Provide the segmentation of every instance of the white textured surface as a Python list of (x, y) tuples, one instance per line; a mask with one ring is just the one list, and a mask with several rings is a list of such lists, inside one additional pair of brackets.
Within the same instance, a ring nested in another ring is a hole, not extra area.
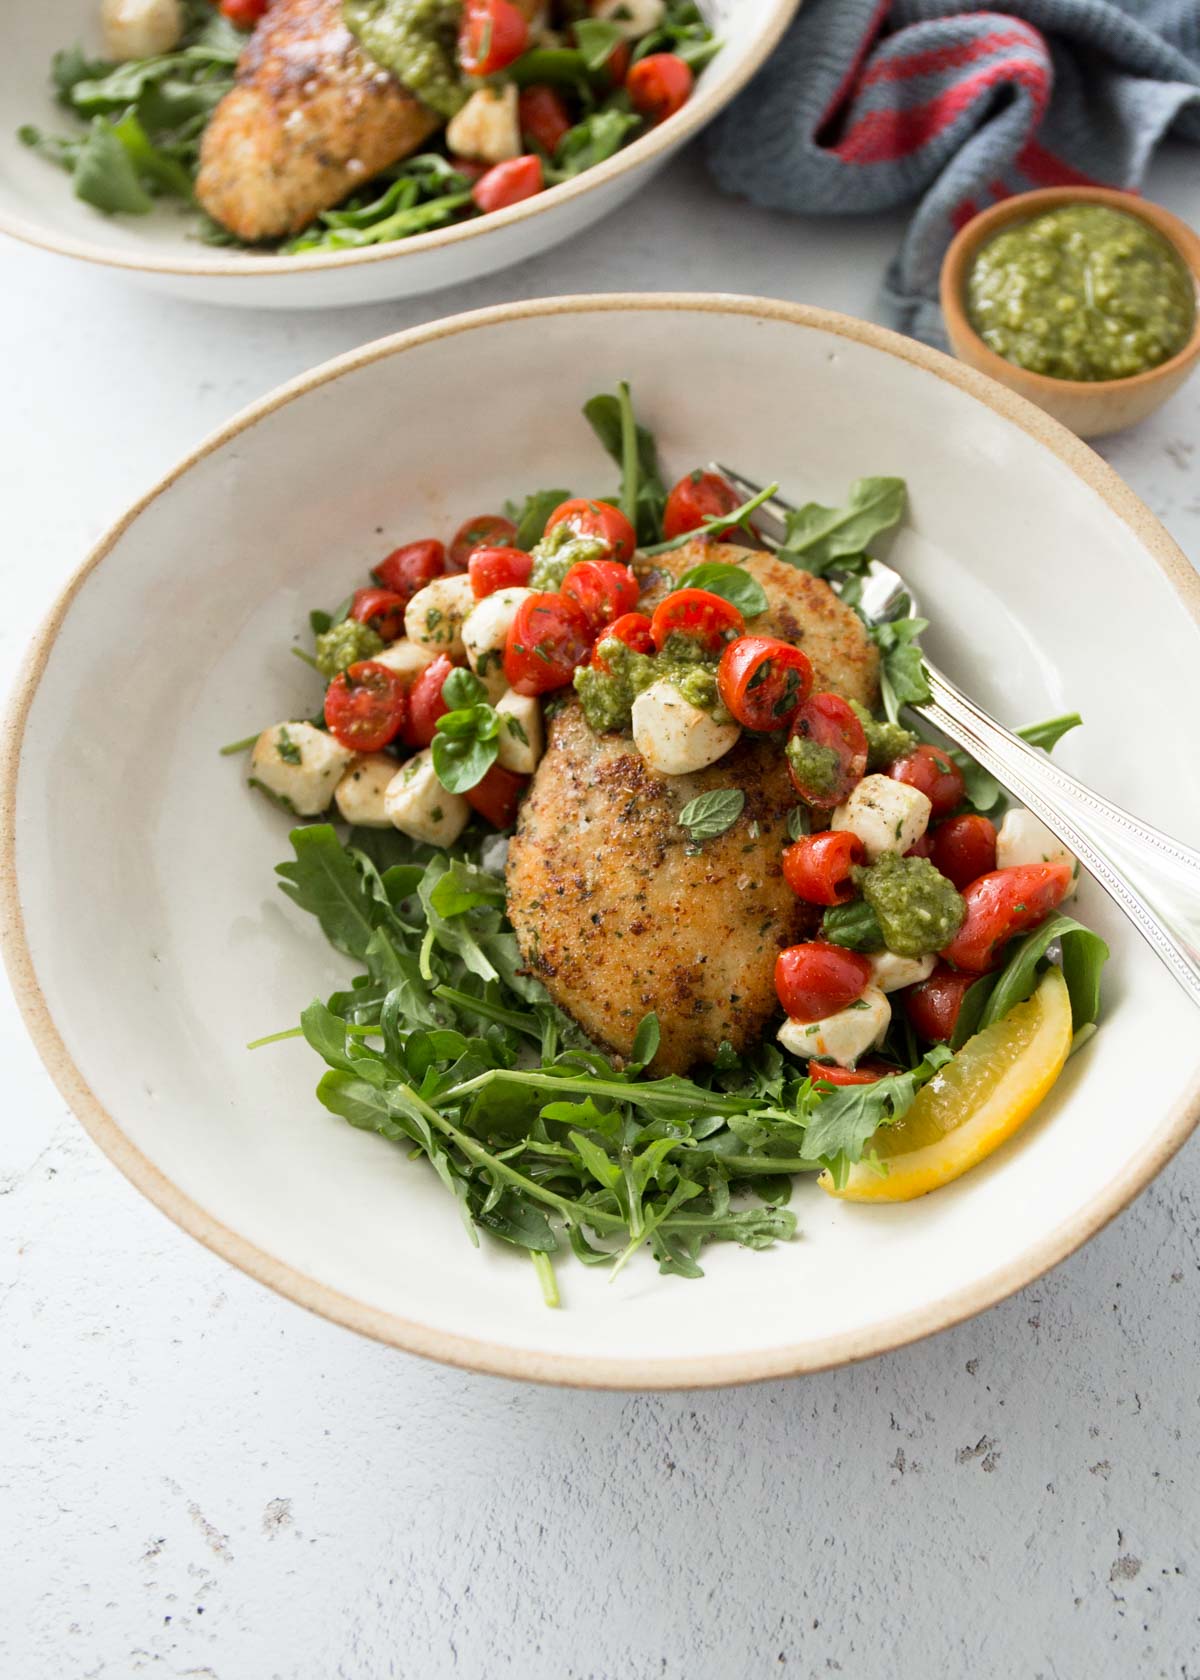
[[(1197, 1316), (1200, 1305), (1200, 1153), (1193, 1142), (1125, 1216), (1059, 1270), (986, 1316), (927, 1343), (857, 1368), (741, 1392), (649, 1397), (541, 1391), (443, 1370), (356, 1339), (267, 1294), (184, 1238), (122, 1181), (66, 1113), (6, 1001), (0, 1020), (5, 1085), (0, 1150), (0, 1673), (12, 1680), (119, 1680), (142, 1674), (240, 1680), (519, 1675), (525, 1680), (719, 1680), (739, 1675), (972, 1676), (979, 1679), (1200, 1675)], [(438, 300), (323, 316), (220, 315), (142, 295), (105, 276), (8, 245), (0, 265), (7, 420), (0, 472), (5, 519), (0, 660), (6, 679), (53, 591), (108, 522), (194, 441), (237, 407), (322, 358), (402, 325), (505, 297), (597, 289), (690, 287), (773, 293), (869, 314), (894, 225), (791, 222), (716, 199), (689, 157), (639, 200), (568, 250)], [(1158, 417), (1104, 450), (1194, 558), (1200, 551), (1200, 382)], [(1195, 223), (1200, 217), (1193, 151), (1161, 163), (1150, 190)]]

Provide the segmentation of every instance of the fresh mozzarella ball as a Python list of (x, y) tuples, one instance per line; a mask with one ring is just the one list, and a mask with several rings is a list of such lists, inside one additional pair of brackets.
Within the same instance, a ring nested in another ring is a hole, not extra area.
[(182, 0), (101, 0), (101, 22), (107, 58), (122, 61), (151, 57), (171, 52), (178, 44), (186, 27)]
[(996, 851), (998, 868), (1037, 863), (1067, 863), (1073, 866), (1074, 876), (1065, 898), (1073, 897), (1078, 888), (1081, 871), (1079, 863), (1072, 852), (1057, 838), (1035, 814), (1025, 808), (1013, 808), (1006, 813), (997, 832)]
[(385, 790), (384, 807), (390, 823), (412, 839), (448, 847), (459, 837), (470, 816), (470, 807), (462, 796), (448, 792), (436, 778), (431, 750), (425, 749), (417, 754), (394, 775)]
[(461, 633), (467, 659), (472, 669), (486, 687), (489, 700), (495, 703), (507, 690), (503, 659), (508, 631), (519, 607), (534, 591), (523, 587), (512, 587), (499, 590), (477, 602), (463, 621)]
[(696, 772), (714, 763), (732, 748), (741, 733), (738, 724), (719, 724), (706, 712), (687, 701), (668, 679), (660, 678), (636, 696), (632, 709), (633, 736), (636, 747), (651, 770), (663, 775), (680, 775)]
[(420, 642), (411, 641), (406, 638), (394, 643), (372, 657), (372, 662), (382, 664), (407, 680), (415, 680), (425, 668), (437, 655), (437, 649)]
[(330, 804), (341, 776), (355, 756), (352, 751), (341, 746), (332, 735), (306, 722), (291, 721), (275, 725), (261, 733), (252, 751), (249, 775), (252, 782), (282, 801), (298, 816), (313, 816), (324, 812)]
[(834, 1061), (842, 1067), (853, 1068), (860, 1057), (882, 1043), (891, 1019), (891, 1007), (883, 992), (877, 986), (869, 985), (860, 999), (845, 1009), (815, 1022), (786, 1021), (777, 1034), (779, 1043), (794, 1055), (807, 1058), (818, 1057)]
[(906, 853), (926, 831), (932, 810), (929, 798), (917, 789), (883, 774), (871, 774), (862, 779), (845, 802), (834, 810), (831, 829), (851, 831), (862, 842), (869, 862), (874, 862), (885, 852)]
[(445, 137), (448, 150), (454, 155), (495, 164), (518, 157), (522, 152), (518, 107), (518, 90), (515, 84), (507, 83), (501, 88), (483, 87), (476, 90), (447, 125)]
[(387, 828), (392, 825), (384, 805), (386, 789), (397, 772), (397, 761), (386, 753), (372, 753), (359, 756), (345, 772), (335, 790), (335, 801), (341, 817), (349, 824), (362, 827)]
[(495, 708), (500, 718), (498, 761), (502, 766), (518, 774), (533, 774), (544, 752), (545, 742), (541, 705), (537, 696), (525, 696), (509, 690), (496, 703)]
[(918, 983), (928, 978), (937, 963), (933, 954), (916, 958), (905, 957), (886, 950), (867, 957), (871, 967), (873, 984), (886, 994)]
[(633, 40), (659, 27), (665, 12), (665, 0), (600, 0), (592, 9), (592, 15), (596, 18), (611, 22), (625, 39)]
[(436, 578), (412, 596), (405, 610), (405, 630), (408, 638), (431, 649), (433, 653), (443, 652), (459, 663), (464, 657), (461, 625), (476, 603), (470, 580), (466, 573)]

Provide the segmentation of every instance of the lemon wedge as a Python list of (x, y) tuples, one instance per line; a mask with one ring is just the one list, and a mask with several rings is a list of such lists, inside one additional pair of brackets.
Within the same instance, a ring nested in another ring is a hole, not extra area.
[(1059, 968), (1049, 968), (1031, 998), (973, 1037), (923, 1087), (905, 1116), (897, 1124), (880, 1127), (869, 1146), (888, 1169), (882, 1176), (865, 1161), (852, 1166), (845, 1187), (836, 1190), (828, 1170), (818, 1177), (819, 1186), (833, 1197), (858, 1202), (894, 1203), (919, 1197), (955, 1179), (990, 1155), (1022, 1125), (1053, 1085), (1066, 1060), (1072, 1042), (1072, 1015), (1068, 990)]

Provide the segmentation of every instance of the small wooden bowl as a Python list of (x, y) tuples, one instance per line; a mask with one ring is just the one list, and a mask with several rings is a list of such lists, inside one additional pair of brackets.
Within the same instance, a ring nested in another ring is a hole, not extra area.
[(1081, 437), (1097, 437), (1118, 431), (1142, 421), (1182, 385), (1200, 358), (1200, 301), (1190, 341), (1174, 356), (1155, 367), (1127, 378), (1099, 381), (1074, 381), (1032, 372), (1004, 359), (987, 345), (969, 322), (965, 292), (971, 266), (981, 247), (1004, 227), (1059, 207), (1083, 202), (1102, 204), (1141, 218), (1169, 241), (1200, 287), (1200, 237), (1186, 224), (1170, 212), (1131, 193), (1103, 188), (1050, 188), (1013, 196), (977, 215), (959, 231), (944, 257), (940, 278), (940, 300), (950, 344), (957, 357), (1041, 407)]

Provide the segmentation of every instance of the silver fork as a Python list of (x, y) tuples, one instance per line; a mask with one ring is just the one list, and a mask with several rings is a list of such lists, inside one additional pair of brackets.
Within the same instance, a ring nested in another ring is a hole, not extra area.
[[(1004, 727), (925, 659), (932, 700), (910, 709), (973, 757), (1068, 846), (1134, 924), (1195, 1005), (1200, 1006), (1200, 852), (1145, 823), (1099, 795)], [(911, 586), (891, 567), (872, 558), (863, 577), (859, 609), (868, 623), (879, 624), (918, 609)], [(775, 495), (755, 510), (753, 524), (769, 547), (780, 547), (785, 537), (789, 503)], [(760, 487), (735, 470), (716, 462), (711, 469), (724, 475), (744, 501), (760, 493)]]

